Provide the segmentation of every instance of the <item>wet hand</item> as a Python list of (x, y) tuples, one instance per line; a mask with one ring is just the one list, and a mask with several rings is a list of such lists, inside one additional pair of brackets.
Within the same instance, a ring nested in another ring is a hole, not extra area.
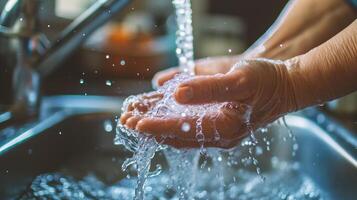
[[(260, 59), (256, 60), (247, 60), (238, 64), (229, 72), (225, 74), (198, 76), (194, 79), (183, 83), (178, 87), (175, 96), (176, 100), (180, 103), (185, 104), (200, 104), (216, 102), (224, 102), (222, 107), (215, 112), (206, 114), (202, 123), (202, 131), (204, 134), (204, 147), (214, 147), (229, 148), (235, 146), (248, 132), (247, 118), (252, 129), (266, 125), (288, 112), (295, 110), (295, 100), (293, 90), (290, 81), (286, 63)], [(201, 146), (196, 135), (197, 129), (196, 125), (198, 119), (194, 117), (156, 118), (146, 118), (141, 115), (132, 116), (131, 111), (122, 116), (121, 122), (129, 128), (135, 129), (140, 132), (152, 134), (159, 140), (165, 137), (165, 143), (180, 148), (192, 148)], [(150, 103), (146, 103), (143, 110), (139, 104), (130, 108), (133, 110), (140, 109), (144, 111), (150, 109)], [(249, 108), (244, 105), (250, 105), (251, 110), (248, 113)]]
[(252, 108), (250, 123), (253, 127), (260, 127), (275, 120), (286, 113), (297, 110), (297, 108), (293, 85), (289, 73), (289, 69), (294, 63), (288, 63), (279, 61), (264, 59), (254, 59), (250, 60), (245, 60), (238, 63), (227, 73), (223, 74), (203, 76), (199, 76), (192, 80), (180, 84), (176, 91), (175, 96), (178, 103), (185, 104), (200, 104), (216, 102), (232, 102), (250, 105)]

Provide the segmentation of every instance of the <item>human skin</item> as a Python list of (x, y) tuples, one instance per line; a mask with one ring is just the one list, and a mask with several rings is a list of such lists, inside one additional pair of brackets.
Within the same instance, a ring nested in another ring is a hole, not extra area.
[[(338, 33), (354, 21), (356, 15), (349, 5), (346, 4), (345, 0), (324, 0), (323, 3), (319, 0), (291, 0), (282, 12), (276, 21), (266, 33), (241, 56), (230, 56), (207, 58), (196, 61), (196, 75), (210, 75), (218, 73), (225, 73), (236, 63), (243, 58), (266, 58), (280, 60), (285, 60), (305, 53), (326, 41)], [(173, 68), (157, 73), (153, 79), (153, 86), (161, 85), (179, 72), (179, 68)]]
[[(178, 102), (184, 104), (197, 104), (215, 102), (221, 102), (232, 105), (248, 104), (252, 107), (251, 120), (252, 129), (264, 126), (287, 113), (336, 98), (357, 90), (357, 30), (357, 21), (352, 21), (355, 16), (348, 6), (341, 0), (327, 0), (323, 7), (316, 5), (318, 0), (298, 0), (293, 2), (287, 10), (288, 14), (280, 20), (272, 31), (256, 45), (240, 57), (234, 57), (230, 60), (232, 64), (242, 60), (228, 72), (222, 70), (222, 74), (208, 73), (204, 75), (198, 75), (195, 79), (182, 83), (176, 90), (175, 97)], [(145, 118), (141, 116), (132, 116), (130, 110), (122, 115), (121, 122), (130, 128), (153, 135), (158, 138), (168, 133), (173, 133), (176, 137), (165, 142), (171, 145), (180, 148), (200, 146), (194, 139), (196, 118), (172, 118), (168, 119), (150, 118)], [(203, 128), (206, 140), (205, 146), (228, 148), (235, 146), (247, 132), (247, 127), (242, 118), (242, 108), (238, 106), (226, 106), (214, 113), (208, 113), (203, 122)], [(155, 77), (160, 84), (170, 79), (175, 72), (171, 72)], [(182, 133), (181, 128), (183, 121), (191, 124), (191, 134)], [(214, 141), (212, 136), (214, 131), (213, 127), (217, 128), (221, 138), (220, 142)], [(220, 66), (230, 66), (229, 62), (220, 65), (219, 59), (213, 59), (214, 65)], [(278, 59), (283, 59), (284, 61), (261, 59), (259, 57)], [(314, 7), (319, 7), (311, 14), (306, 12)], [(216, 125), (212, 125), (214, 116), (217, 120)], [(139, 102), (131, 108), (138, 109)], [(226, 67), (219, 68), (227, 70)]]

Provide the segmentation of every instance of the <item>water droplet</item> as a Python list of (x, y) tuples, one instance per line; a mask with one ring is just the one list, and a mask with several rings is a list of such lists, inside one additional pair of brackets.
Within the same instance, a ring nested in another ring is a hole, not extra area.
[(205, 137), (202, 133), (198, 133), (196, 136), (197, 142), (201, 143), (204, 142), (205, 138)]
[(112, 82), (109, 80), (107, 80), (106, 83), (107, 86), (112, 86)]
[(125, 60), (121, 60), (120, 63), (121, 67), (122, 66), (126, 65), (126, 61)]
[(263, 150), (262, 147), (258, 146), (256, 146), (256, 149), (255, 154), (258, 155), (262, 155), (263, 154)]
[(113, 128), (111, 120), (105, 120), (104, 123), (104, 130), (109, 133), (113, 130)]
[(319, 114), (317, 117), (317, 122), (321, 124), (324, 123), (326, 118), (325, 117), (323, 114)]
[(296, 151), (298, 150), (298, 144), (296, 143), (294, 144), (293, 145), (293, 150)]
[(181, 54), (182, 52), (183, 51), (179, 48), (176, 49), (176, 54)]
[(260, 129), (261, 133), (267, 133), (268, 132), (268, 128), (265, 127)]
[(184, 132), (189, 132), (191, 128), (190, 124), (186, 122), (184, 122), (181, 127), (181, 130)]

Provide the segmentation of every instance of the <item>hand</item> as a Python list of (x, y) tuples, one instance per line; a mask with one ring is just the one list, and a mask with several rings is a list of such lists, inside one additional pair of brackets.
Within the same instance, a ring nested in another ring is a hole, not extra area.
[[(228, 72), (231, 67), (238, 61), (240, 57), (238, 56), (226, 56), (224, 57), (217, 57), (201, 59), (196, 61), (195, 64), (195, 74), (198, 75), (212, 75), (220, 73), (224, 73)], [(178, 67), (174, 67), (157, 73), (154, 77), (152, 82), (154, 87), (157, 88), (158, 86), (162, 86), (165, 82), (171, 79), (177, 74), (179, 73), (179, 69)]]
[(252, 110), (250, 122), (253, 127), (260, 127), (275, 120), (284, 114), (296, 110), (297, 108), (293, 84), (290, 77), (288, 68), (295, 64), (291, 60), (289, 63), (285, 62), (266, 59), (251, 59), (238, 62), (229, 72), (223, 75), (221, 74), (216, 75), (200, 76), (192, 80), (180, 84), (176, 91), (175, 96), (176, 100), (182, 104), (199, 104), (217, 102), (231, 102), (247, 104), (251, 106)]
[[(286, 63), (263, 59), (258, 59), (254, 60), (247, 60), (240, 62), (229, 72), (225, 74), (198, 76), (194, 79), (183, 83), (178, 87), (175, 96), (176, 100), (180, 103), (185, 104), (198, 104), (216, 102), (224, 102), (223, 106), (216, 112), (207, 114), (204, 118), (202, 124), (206, 147), (216, 147), (229, 148), (234, 146), (247, 134), (248, 128), (246, 119), (249, 117), (249, 124), (252, 129), (255, 129), (273, 121), (285, 114), (296, 109), (296, 102)], [(168, 119), (152, 118), (146, 118), (142, 116), (137, 116), (133, 117), (128, 114), (124, 114), (120, 121), (129, 128), (135, 129), (142, 132), (151, 134), (158, 138), (172, 136), (164, 142), (177, 147), (200, 147), (195, 137), (196, 133), (196, 124), (197, 118), (172, 118)], [(187, 132), (182, 131), (182, 125), (187, 122), (190, 126), (190, 130)], [(243, 105), (251, 105), (250, 116), (246, 116), (248, 108)], [(220, 136), (217, 141), (215, 129), (217, 130)]]
[[(142, 119), (144, 114), (154, 106), (154, 104), (162, 98), (162, 94), (160, 94), (154, 91), (148, 94), (146, 94), (137, 99), (133, 102), (129, 104), (125, 111), (122, 115), (120, 120), (123, 125), (124, 123), (126, 127), (131, 129), (135, 129), (138, 122)], [(207, 58), (195, 61), (195, 73), (198, 75), (213, 75), (219, 73), (224, 73), (228, 72), (231, 67), (237, 62), (240, 57), (238, 56), (227, 56), (221, 57)], [(157, 73), (153, 79), (153, 83), (154, 87), (161, 86), (167, 81), (173, 78), (177, 74), (179, 73), (179, 68), (171, 68), (158, 73)], [(166, 138), (164, 143), (177, 147), (189, 147), (197, 147), (198, 143), (195, 141), (186, 141), (182, 145), (183, 140), (181, 140)], [(188, 119), (188, 120), (193, 128), (196, 119)], [(211, 144), (211, 146), (217, 146), (217, 144)], [(233, 128), (236, 126), (226, 126)], [(215, 114), (212, 113), (212, 115), (217, 115), (217, 113)], [(194, 133), (190, 135), (196, 135)], [(240, 115), (238, 118), (242, 117)], [(193, 138), (188, 138), (191, 140)], [(209, 118), (207, 115), (207, 119)], [(204, 124), (207, 122), (203, 122)], [(174, 122), (174, 120), (171, 121)], [(194, 129), (191, 130), (194, 131)]]
[[(134, 110), (142, 108), (142, 106), (132, 106), (133, 110), (125, 113), (120, 117), (120, 122), (130, 129), (134, 129), (139, 132), (152, 135), (158, 141), (176, 148), (196, 148), (201, 147), (202, 143), (206, 147), (232, 148), (244, 137), (247, 130), (247, 116), (246, 114), (249, 109), (246, 105), (235, 104), (233, 102), (229, 103), (224, 103), (220, 109), (215, 112), (206, 113), (202, 121), (202, 133), (205, 135), (201, 144), (196, 136), (197, 127), (196, 126), (198, 119), (197, 117), (173, 117), (169, 118), (151, 117), (145, 117), (144, 115), (147, 111), (147, 109), (139, 114)], [(188, 125), (188, 129), (183, 127)]]

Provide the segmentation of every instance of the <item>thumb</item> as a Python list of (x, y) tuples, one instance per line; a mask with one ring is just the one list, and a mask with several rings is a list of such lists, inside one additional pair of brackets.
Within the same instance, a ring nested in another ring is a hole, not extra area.
[(187, 104), (193, 104), (208, 103), (229, 101), (234, 100), (235, 86), (236, 85), (234, 80), (230, 75), (216, 74), (218, 75), (199, 76), (195, 78), (180, 84), (176, 90), (175, 95), (176, 101), (180, 103)]

